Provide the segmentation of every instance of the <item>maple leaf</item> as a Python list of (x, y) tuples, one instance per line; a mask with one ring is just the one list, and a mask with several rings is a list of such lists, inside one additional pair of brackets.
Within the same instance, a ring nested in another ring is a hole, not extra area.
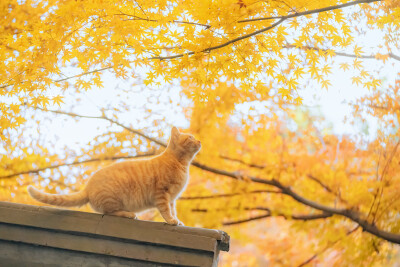
[(352, 77), (352, 83), (358, 85), (362, 83), (361, 78), (362, 77), (360, 77), (354, 76), (356, 77)]
[(353, 65), (354, 69), (359, 69), (363, 66), (361, 66), (361, 61), (357, 59), (354, 59), (353, 61)]
[(329, 80), (324, 80), (320, 81), (320, 82), (322, 86), (322, 88), (328, 89), (329, 86), (331, 86), (331, 84)]
[(340, 68), (344, 70), (345, 71), (349, 69), (350, 67), (351, 66), (347, 63), (341, 63), (340, 66)]
[(331, 73), (331, 67), (327, 65), (325, 65), (321, 70), (321, 71), (323, 74), (327, 74)]
[(357, 57), (361, 57), (363, 52), (362, 51), (361, 47), (355, 46), (354, 49), (354, 53)]
[(39, 106), (41, 103), (41, 98), (39, 97), (35, 97), (34, 99), (33, 97), (31, 104), (35, 107)]
[(56, 96), (52, 98), (53, 104), (57, 104), (60, 108), (61, 107), (61, 103), (64, 103), (63, 98), (62, 96)]
[(296, 79), (300, 78), (303, 74), (305, 74), (304, 68), (298, 68), (294, 70), (293, 74)]

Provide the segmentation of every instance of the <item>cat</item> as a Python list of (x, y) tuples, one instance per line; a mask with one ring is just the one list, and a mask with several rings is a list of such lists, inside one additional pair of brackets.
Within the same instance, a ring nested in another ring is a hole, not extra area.
[(164, 219), (168, 224), (175, 225), (184, 225), (177, 219), (176, 212), (175, 202), (186, 187), (189, 177), (189, 167), (192, 160), (199, 151), (201, 147), (201, 142), (195, 139), (192, 135), (188, 134), (180, 133), (176, 126), (171, 129), (171, 137), (167, 147), (161, 154), (150, 158), (132, 160), (115, 163), (96, 172), (89, 180), (85, 188), (80, 192), (64, 195), (50, 194), (41, 192), (32, 186), (28, 186), (27, 190), (31, 197), (40, 202), (53, 205), (66, 207), (81, 206), (87, 203), (96, 211), (100, 213), (136, 219), (136, 213), (152, 208), (157, 208)]

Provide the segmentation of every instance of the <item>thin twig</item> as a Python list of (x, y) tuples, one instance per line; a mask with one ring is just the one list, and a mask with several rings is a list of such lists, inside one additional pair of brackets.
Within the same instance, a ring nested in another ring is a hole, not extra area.
[(202, 196), (196, 196), (180, 197), (179, 200), (189, 200), (208, 199), (221, 198), (237, 196), (248, 194), (270, 193), (274, 193), (278, 194), (282, 192), (281, 191), (271, 190), (255, 190), (253, 191), (245, 192), (241, 193), (237, 193), (221, 194), (210, 195)]
[(334, 193), (330, 187), (325, 184), (317, 178), (314, 176), (310, 174), (308, 174), (307, 177), (312, 180), (319, 184), (322, 187), (328, 192), (330, 193)]
[[(297, 220), (307, 221), (311, 220), (324, 219), (332, 216), (332, 214), (328, 213), (323, 213), (321, 214), (311, 214), (291, 215), (280, 214), (274, 215), (277, 216), (282, 217), (286, 219)], [(266, 214), (252, 217), (245, 219), (234, 221), (224, 222), (223, 225), (234, 225), (262, 219), (275, 216), (270, 213)]]
[(262, 169), (266, 168), (266, 165), (261, 165), (252, 163), (248, 163), (240, 159), (234, 158), (229, 157), (221, 155), (220, 157), (223, 159), (231, 161), (240, 163), (252, 168), (255, 168)]
[[(317, 253), (316, 253), (305, 261), (303, 262), (299, 265), (296, 267), (301, 267), (305, 266), (310, 263), (320, 255), (343, 239), (343, 237), (340, 238), (334, 241), (330, 244), (328, 245), (323, 249)], [(356, 227), (346, 233), (346, 236), (348, 236), (350, 235), (357, 230), (360, 226), (356, 226)]]

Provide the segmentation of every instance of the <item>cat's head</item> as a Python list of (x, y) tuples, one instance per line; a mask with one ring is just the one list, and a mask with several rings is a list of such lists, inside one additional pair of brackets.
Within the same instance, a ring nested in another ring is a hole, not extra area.
[(201, 142), (198, 140), (193, 136), (189, 134), (184, 133), (180, 133), (178, 129), (174, 126), (171, 131), (171, 137), (170, 142), (173, 146), (172, 147), (173, 149), (182, 150), (189, 153), (194, 155), (195, 154), (201, 149)]

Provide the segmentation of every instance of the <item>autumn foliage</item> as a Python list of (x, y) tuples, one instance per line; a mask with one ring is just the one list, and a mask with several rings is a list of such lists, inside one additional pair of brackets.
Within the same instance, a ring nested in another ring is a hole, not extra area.
[[(388, 266), (399, 260), (400, 226), (400, 136), (399, 132), (400, 112), (400, 0), (321, 1), (295, 0), (146, 1), (2, 0), (0, 4), (0, 200), (36, 204), (27, 194), (26, 186), (34, 185), (52, 193), (63, 193), (80, 190), (93, 172), (114, 161), (156, 154), (164, 149), (171, 126), (176, 125), (200, 139), (203, 147), (190, 168), (191, 181), (178, 205), (179, 218), (188, 226), (224, 229), (232, 236), (232, 251), (224, 255), (221, 264), (228, 266), (298, 266), (319, 264), (330, 266)], [(334, 132), (322, 115), (314, 112), (304, 102), (309, 91), (315, 88), (317, 93), (333, 90), (338, 82), (352, 84), (343, 91), (347, 94), (358, 88), (364, 93), (348, 104), (352, 111), (346, 121), (359, 130), (351, 135)], [(140, 218), (159, 220), (158, 212), (148, 212)], [(76, 145), (67, 138), (74, 134), (82, 137)], [(376, 121), (376, 130), (364, 130), (370, 121)]]

